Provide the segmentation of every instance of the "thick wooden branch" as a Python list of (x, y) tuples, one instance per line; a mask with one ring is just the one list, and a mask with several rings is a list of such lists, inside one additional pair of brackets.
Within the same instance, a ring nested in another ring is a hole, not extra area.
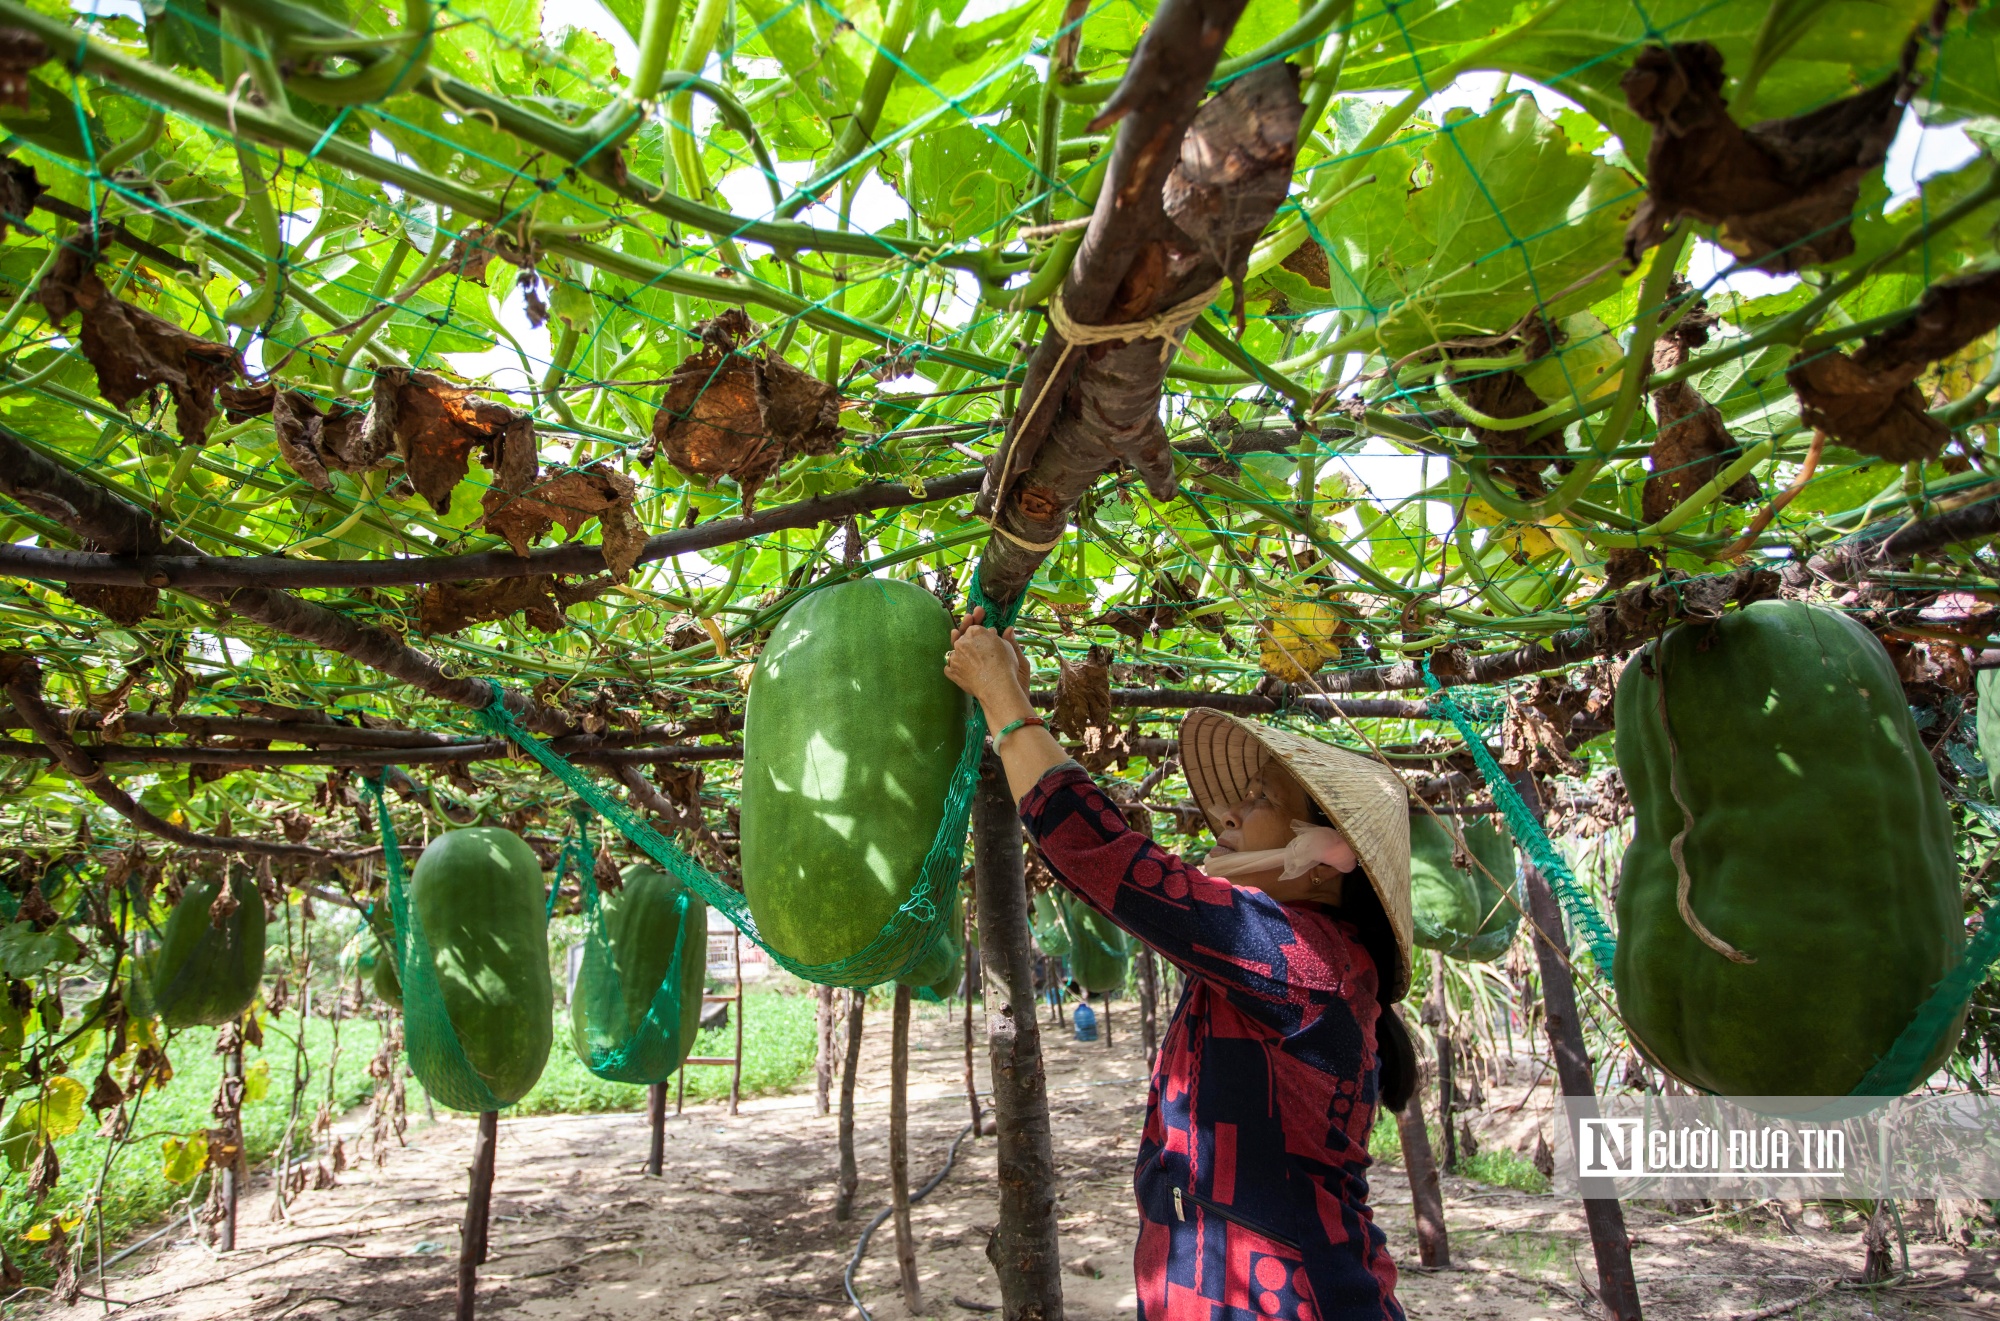
[[(295, 767), (367, 767), (503, 760), (515, 756), (514, 748), (502, 739), (425, 748), (297, 752), (202, 746), (165, 746), (121, 743), (77, 745), (78, 749), (101, 764), (185, 764), (254, 769), (281, 769)], [(743, 759), (741, 744), (688, 744), (662, 747), (617, 749), (596, 747), (588, 736), (557, 738), (549, 746), (576, 764), (632, 765), (670, 764)], [(38, 743), (0, 739), (0, 757), (56, 757)]]
[[(0, 543), (0, 574), (62, 582), (179, 589), (254, 588), (292, 589), (386, 587), (547, 575), (590, 575), (605, 571), (600, 545), (579, 543), (534, 550), (524, 557), (505, 550), (458, 555), (348, 561), (292, 559), (284, 556), (222, 556), (150, 552), (114, 554), (73, 551)], [(900, 483), (876, 483), (743, 516), (717, 519), (650, 537), (637, 561), (642, 564), (721, 546), (780, 530), (811, 527), (862, 513), (939, 502), (976, 492), (985, 470), (972, 469), (927, 483), (920, 494)], [(31, 497), (16, 495), (28, 507), (61, 519), (61, 511), (36, 505)]]
[[(282, 634), (342, 655), (441, 700), (472, 709), (484, 709), (492, 699), (495, 686), (480, 678), (451, 678), (437, 661), (405, 644), (396, 634), (359, 625), (340, 613), (275, 588), (194, 588), (190, 593)], [(0, 492), (57, 521), (98, 549), (121, 555), (198, 555), (196, 546), (163, 530), (155, 518), (114, 492), (45, 455), (16, 432), (0, 426)], [(518, 691), (502, 689), (508, 710), (526, 729), (553, 736), (574, 732), (574, 725), (561, 711), (532, 701)]]
[[(1094, 215), (1057, 299), (1072, 325), (1083, 328), (1135, 324), (1170, 310), (1242, 270), (1250, 245), (1269, 222), (1289, 187), (1302, 108), (1293, 67), (1274, 63), (1233, 82), (1205, 106), (1201, 100), (1221, 51), (1244, 6), (1243, 0), (1164, 0), (1147, 30), (1118, 91), (1095, 123), (1121, 122)], [(1019, 597), (1080, 499), (1101, 473), (1122, 462), (1140, 473), (1157, 499), (1174, 494), (1173, 456), (1158, 418), (1160, 393), (1172, 352), (1164, 336), (1074, 346), (1051, 325), (1030, 362), (1007, 443), (995, 456), (977, 506), (999, 529), (986, 545), (981, 578), (986, 595), (999, 602)]]
[(103, 767), (69, 740), (42, 699), (40, 669), (34, 658), (18, 654), (0, 658), (0, 677), (15, 711), (47, 752), (100, 801), (144, 831), (187, 848), (278, 857), (307, 858), (344, 857), (309, 845), (200, 834), (168, 823), (137, 802), (109, 777)]
[(1873, 525), (1814, 556), (1803, 567), (1795, 565), (1786, 568), (1787, 582), (1801, 587), (1813, 579), (1844, 584), (1865, 578), (1870, 570), (1902, 567), (1915, 557), (1954, 544), (1984, 539), (2000, 534), (2000, 496), (1930, 518), (1907, 522), (1892, 519)]
[[(328, 745), (388, 749), (419, 749), (469, 747), (487, 742), (479, 738), (446, 735), (398, 727), (381, 728), (294, 719), (206, 716), (168, 716), (127, 712), (116, 724), (124, 735), (182, 735), (197, 739), (234, 738), (302, 744), (312, 747)], [(637, 729), (609, 729), (591, 737), (594, 746), (610, 748), (639, 747), (680, 743), (704, 733), (722, 733), (742, 728), (742, 713), (721, 712), (711, 716), (692, 718), (677, 727), (647, 726)], [(105, 724), (103, 713), (93, 710), (58, 710), (53, 713), (62, 728), (72, 733), (101, 731)], [(0, 710), (0, 731), (26, 728), (20, 718)]]

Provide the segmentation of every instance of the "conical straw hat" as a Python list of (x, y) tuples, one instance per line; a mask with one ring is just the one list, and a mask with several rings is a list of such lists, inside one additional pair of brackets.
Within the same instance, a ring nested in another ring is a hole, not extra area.
[(1398, 999), (1411, 983), (1413, 938), (1408, 787), (1384, 765), (1356, 753), (1211, 709), (1197, 707), (1183, 719), (1179, 739), (1182, 764), (1196, 803), (1212, 821), (1247, 796), (1249, 782), (1274, 758), (1285, 765), (1354, 848), (1378, 896), (1395, 935), (1400, 961), (1394, 987), (1384, 986), (1384, 1003)]

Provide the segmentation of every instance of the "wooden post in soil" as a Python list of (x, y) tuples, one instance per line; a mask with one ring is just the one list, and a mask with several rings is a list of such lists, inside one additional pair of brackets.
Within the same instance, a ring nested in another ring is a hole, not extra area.
[(738, 1115), (742, 1075), (745, 1004), (742, 957), (742, 937), (740, 931), (735, 931), (732, 940), (732, 959), (734, 978), (734, 1002), (732, 1012), (734, 1020), (735, 1050), (729, 1096), (728, 1115)]
[(823, 1117), (830, 1113), (830, 1098), (836, 1034), (835, 1029), (834, 991), (832, 986), (822, 985), (817, 988), (817, 1041), (815, 1095), (815, 1114)]
[(1064, 1311), (1056, 1214), (1056, 1185), (1045, 1071), (1041, 1051), (1019, 815), (996, 755), (986, 752), (973, 807), (976, 907), (987, 986), (987, 1024), (997, 1144), (998, 1218), (985, 1250), (1001, 1285), (1001, 1321), (1063, 1321)]
[(838, 1124), (838, 1141), (840, 1166), (838, 1194), (835, 1209), (835, 1219), (843, 1221), (851, 1218), (853, 1204), (858, 1188), (858, 1172), (854, 1140), (855, 1096), (867, 994), (867, 990), (849, 990), (849, 1005), (846, 1032), (844, 1065), (841, 1079)]
[(889, 1157), (894, 1228), (900, 1281), (905, 1304), (911, 1315), (922, 1315), (922, 1306), (911, 1221), (908, 1157), (908, 1111), (907, 1098), (911, 989), (898, 983), (893, 1001)]
[[(1562, 1095), (1595, 1099), (1594, 1078), (1581, 1027), (1569, 959), (1570, 947), (1563, 915), (1548, 881), (1525, 854), (1521, 860), (1528, 912), (1542, 983), (1546, 1025)], [(1598, 1293), (1609, 1321), (1641, 1321), (1641, 1310), (1621, 1203), (1618, 1199), (1584, 1198), (1583, 1205), (1599, 1275)], [(1530, 811), (1541, 821), (1544, 811), (1536, 780), (1529, 774), (1515, 774), (1511, 780)], [(1567, 1123), (1569, 1118), (1559, 1103), (1554, 1122)]]
[(964, 904), (964, 924), (961, 934), (963, 954), (963, 977), (961, 985), (965, 1001), (963, 1028), (964, 1078), (974, 1138), (981, 1136), (986, 1132), (976, 1082), (974, 1065), (973, 1004), (980, 988), (977, 945), (975, 939), (973, 903)]
[[(239, 1200), (245, 1160), (241, 1113), (244, 1085), (241, 1023), (225, 1027), (224, 1073), (220, 1103), (215, 1108), (224, 1142), (223, 1162), (219, 1171), (221, 1214), (217, 1227), (217, 1247), (224, 1252), (235, 1248)], [(284, 1171), (280, 1169), (278, 1176), (282, 1181)], [(224, 886), (229, 883), (225, 872)]]
[(1422, 1090), (1419, 1086), (1397, 1119), (1405, 1169), (1409, 1181), (1421, 1263), (1426, 1268), (1449, 1268), (1450, 1257), (1439, 1175), (1430, 1144), (1421, 1105)]
[(463, 1223), (458, 1268), (455, 1321), (472, 1321), (475, 1311), (477, 1269), (486, 1259), (492, 1185), (494, 1177), (497, 1111), (479, 1114)]
[(666, 1115), (666, 1083), (657, 1081), (648, 1087), (648, 1121), (650, 1136), (647, 1174), (653, 1177), (661, 1177), (663, 1170), (664, 1144), (664, 1127)]
[(1158, 1050), (1158, 1035), (1157, 1018), (1159, 981), (1154, 953), (1150, 946), (1142, 946), (1139, 957), (1139, 1001), (1140, 1023), (1145, 1056), (1149, 1068), (1155, 1063)]
[(1439, 1082), (1439, 1109), (1443, 1148), (1442, 1171), (1451, 1173), (1458, 1166), (1457, 1148), (1454, 1125), (1455, 1059), (1449, 1028), (1449, 1005), (1444, 986), (1444, 965), (1442, 952), (1431, 951), (1433, 994), (1430, 1008), (1436, 1019), (1434, 1037), (1437, 1054), (1437, 1075)]
[(1106, 991), (1104, 999), (1103, 1032), (1104, 1047), (1108, 1050), (1112, 1048), (1112, 1005), (1113, 993)]

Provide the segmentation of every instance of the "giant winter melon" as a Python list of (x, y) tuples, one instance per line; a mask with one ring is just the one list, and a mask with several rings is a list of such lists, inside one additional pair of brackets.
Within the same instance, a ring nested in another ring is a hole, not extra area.
[(1072, 979), (1088, 993), (1112, 993), (1124, 988), (1129, 962), (1129, 944), (1123, 930), (1088, 906), (1065, 896), (1062, 902), (1071, 941), (1069, 968)]
[[(1852, 1092), (1961, 954), (1964, 938), (1951, 824), (1935, 770), (1919, 738), (1890, 658), (1870, 633), (1840, 613), (1798, 602), (1765, 600), (1706, 624), (1680, 625), (1626, 666), (1616, 695), (1616, 754), (1634, 809), (1635, 834), (1624, 858), (1616, 908), (1620, 928), (1613, 973), (1620, 1011), (1645, 1054), (1685, 1082), (1720, 1094), (1834, 1097)], [(1672, 842), (1683, 836), (1689, 913), (1712, 937), (1704, 941), (1681, 911)], [(1925, 1073), (1943, 1061), (1956, 1042), (1962, 1015), (1926, 1051)], [(1731, 946), (1750, 962), (1734, 960), (1715, 945)]]
[(1513, 841), (1492, 817), (1472, 819), (1461, 824), (1463, 852), (1450, 830), (1429, 812), (1420, 810), (1410, 813), (1411, 859), (1411, 895), (1415, 945), (1469, 961), (1484, 962), (1499, 958), (1512, 943), (1521, 915)]
[(830, 587), (807, 596), (782, 618), (756, 662), (747, 700), (740, 836), (743, 890), (762, 937), (774, 950), (807, 964), (824, 965), (851, 957), (869, 945), (910, 895), (943, 816), (944, 803), (963, 744), (967, 699), (943, 674), (952, 621), (935, 597), (910, 582), (869, 578)]
[(168, 918), (159, 948), (151, 955), (147, 988), (151, 1009), (170, 1027), (223, 1024), (237, 1019), (253, 1004), (260, 988), (265, 956), (266, 920), (263, 898), (245, 868), (234, 868), (230, 884), (235, 906), (218, 924), (212, 911), (222, 886), (219, 876), (190, 880)]
[[(676, 878), (648, 864), (635, 864), (622, 871), (622, 888), (601, 898), (602, 919), (609, 947), (588, 939), (570, 1004), (571, 1044), (579, 1059), (600, 1076), (628, 1083), (662, 1082), (684, 1063), (697, 1034), (706, 980), (708, 906)], [(677, 950), (680, 963), (677, 980), (678, 1012), (643, 1032), (657, 992), (672, 972)]]
[(427, 845), (409, 879), (409, 903), (430, 948), (436, 980), (456, 1044), (416, 1009), (417, 981), (407, 968), (403, 987), (406, 1042), (412, 1070), (440, 1103), (469, 1108), (452, 1083), (458, 1050), (500, 1105), (512, 1104), (531, 1089), (544, 1068), (553, 1038), (553, 995), (549, 964), (543, 875), (536, 855), (518, 835), (501, 828), (477, 827), (445, 832)]

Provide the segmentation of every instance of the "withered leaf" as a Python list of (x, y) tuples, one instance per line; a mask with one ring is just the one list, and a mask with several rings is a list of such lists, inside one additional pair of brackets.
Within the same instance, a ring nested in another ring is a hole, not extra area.
[(367, 428), (365, 409), (337, 399), (325, 410), (302, 392), (287, 390), (277, 393), (271, 412), (279, 452), (296, 472), (319, 490), (333, 491), (330, 471), (364, 472), (381, 464), (388, 456), (390, 435)]
[(0, 27), (0, 103), (26, 110), (30, 106), (29, 72), (50, 59), (51, 55), (44, 41), (34, 33), (18, 27)]
[[(1470, 408), (1487, 417), (1502, 420), (1528, 417), (1548, 406), (1516, 371), (1457, 367), (1452, 360), (1460, 358), (1486, 358), (1522, 352), (1529, 363), (1546, 356), (1557, 346), (1559, 331), (1541, 314), (1533, 312), (1501, 334), (1460, 338), (1443, 342), (1430, 352), (1444, 360), (1446, 376), (1456, 392)], [(1545, 493), (1542, 473), (1564, 453), (1564, 440), (1559, 431), (1531, 440), (1532, 428), (1495, 428), (1468, 422), (1467, 427), (1485, 453), (1507, 457), (1490, 461), (1491, 474), (1532, 498)], [(1567, 473), (1570, 464), (1561, 462), (1558, 469)]]
[(157, 612), (160, 594), (158, 589), (148, 586), (71, 583), (63, 588), (64, 594), (76, 603), (101, 614), (120, 626), (133, 628)]
[[(1717, 410), (1688, 382), (1680, 379), (1651, 391), (1657, 429), (1648, 457), (1650, 473), (1642, 492), (1642, 514), (1647, 523), (1660, 519), (1712, 479), (1741, 451)], [(1652, 358), (1653, 371), (1663, 373), (1684, 364), (1691, 350), (1707, 342), (1709, 328), (1715, 321), (1703, 304), (1698, 303), (1655, 342)], [(1761, 489), (1753, 476), (1746, 474), (1724, 492), (1723, 499), (1740, 503), (1761, 499)], [(1676, 276), (1669, 300), (1687, 294), (1688, 286)]]
[(558, 632), (565, 627), (564, 611), (574, 603), (595, 598), (614, 584), (609, 576), (599, 575), (572, 583), (560, 581), (550, 575), (537, 575), (469, 583), (440, 582), (427, 585), (419, 595), (419, 627), (426, 635), (451, 634), (473, 624), (503, 619), (520, 612), (529, 624), (543, 632)]
[(1908, 86), (1901, 71), (1871, 88), (1799, 116), (1742, 127), (1734, 121), (1720, 92), (1725, 80), (1723, 55), (1707, 41), (1645, 47), (1620, 82), (1631, 109), (1655, 128), (1647, 160), (1648, 195), (1627, 228), (1626, 255), (1631, 262), (1660, 241), (1670, 223), (1684, 216), (1718, 227), (1717, 241), (1743, 261), (1773, 274), (1848, 257), (1855, 247), (1849, 224), (1863, 178), (1881, 165), (1901, 120)]
[(1798, 360), (1786, 373), (1800, 400), (1802, 420), (1861, 452), (1894, 462), (1936, 458), (1949, 438), (1949, 430), (1935, 418), (1914, 382), (1933, 361), (1947, 358), (2000, 325), (2000, 270), (1987, 270), (1943, 281), (1928, 288), (1908, 316), (1866, 338), (1854, 355), (1828, 351)]
[(633, 509), (637, 492), (634, 483), (620, 472), (601, 466), (551, 475), (528, 490), (517, 493), (497, 485), (482, 497), (483, 526), (504, 536), (517, 555), (526, 555), (532, 543), (559, 523), (571, 537), (593, 516), (600, 520), (605, 563), (617, 581), (625, 581), (645, 545), (646, 533)]
[(1081, 660), (1060, 659), (1056, 699), (1050, 725), (1057, 734), (1079, 740), (1091, 729), (1111, 724), (1110, 652), (1102, 646), (1092, 646)]
[(745, 512), (751, 509), (757, 488), (786, 461), (796, 456), (832, 454), (841, 440), (838, 391), (770, 353), (751, 355), (734, 346), (751, 328), (739, 311), (733, 318), (720, 317), (704, 326), (705, 348), (677, 366), (652, 426), (652, 445), (687, 477), (732, 476), (742, 489)]
[(361, 454), (382, 452), (388, 436), (403, 456), (407, 475), (413, 487), (443, 516), (449, 513), (454, 490), (466, 475), (473, 450), (479, 449), (498, 486), (514, 489), (531, 478), (536, 464), (532, 418), (479, 396), (474, 390), (455, 386), (430, 373), (403, 368), (385, 368), (378, 371), (370, 409), (353, 444)]
[(1297, 275), (1312, 287), (1319, 289), (1331, 289), (1330, 266), (1326, 252), (1316, 241), (1309, 238), (1281, 262), (1282, 268)]
[(64, 247), (55, 264), (37, 287), (34, 295), (58, 324), (74, 312), (82, 314), (79, 347), (96, 370), (100, 395), (120, 409), (156, 386), (165, 385), (176, 403), (176, 428), (185, 442), (201, 444), (216, 413), (215, 390), (242, 374), (242, 361), (233, 348), (193, 334), (167, 320), (111, 296), (94, 271), (94, 258), (73, 244)]
[[(32, 166), (17, 158), (0, 159), (0, 219), (12, 224), (22, 234), (32, 236), (33, 231), (27, 227), (26, 219), (45, 190)], [(0, 38), (4, 38), (5, 30), (0, 28)], [(5, 100), (4, 93), (0, 93), (0, 100)]]

